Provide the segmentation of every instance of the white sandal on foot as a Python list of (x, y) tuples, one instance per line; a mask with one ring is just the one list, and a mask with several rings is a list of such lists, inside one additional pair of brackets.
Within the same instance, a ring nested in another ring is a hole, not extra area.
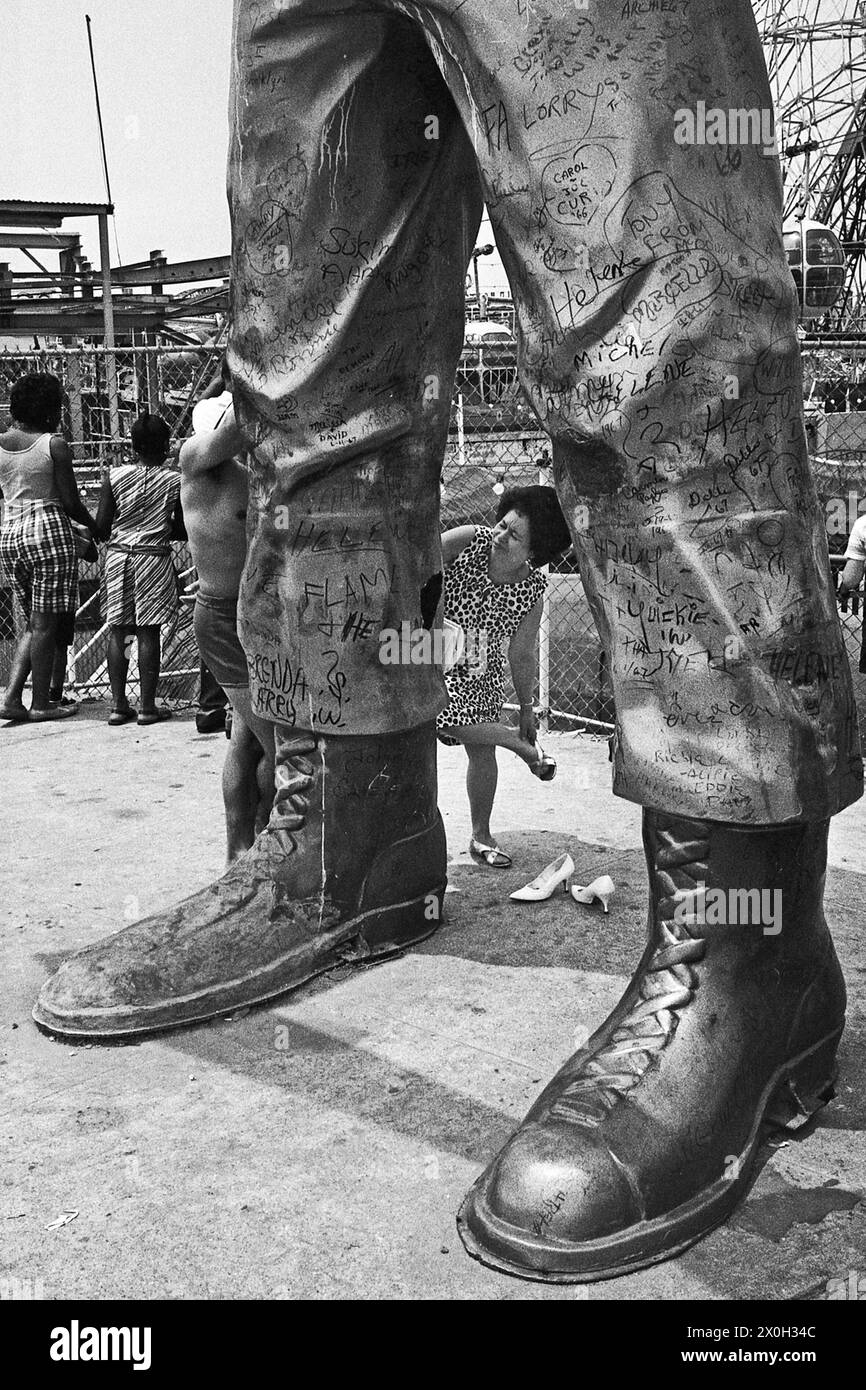
[(540, 780), (546, 782), (553, 780), (556, 774), (557, 768), (556, 762), (553, 758), (546, 755), (539, 745), (537, 749), (538, 757), (535, 763), (530, 766), (531, 773)]
[(511, 867), (512, 863), (511, 857), (495, 845), (486, 845), (478, 841), (474, 837), (470, 840), (469, 851), (471, 856), (478, 861), (485, 863), (488, 867), (505, 868)]

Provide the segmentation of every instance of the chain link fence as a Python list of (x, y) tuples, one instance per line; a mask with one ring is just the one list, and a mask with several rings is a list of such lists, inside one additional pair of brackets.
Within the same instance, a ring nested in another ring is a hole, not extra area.
[[(192, 407), (221, 367), (222, 345), (218, 339), (213, 345), (166, 347), (147, 345), (111, 350), (89, 346), (0, 353), (0, 422), (7, 418), (11, 384), (26, 372), (51, 372), (61, 380), (67, 397), (61, 428), (74, 450), (77, 483), (85, 505), (95, 516), (103, 469), (132, 459), (129, 435), (132, 422), (143, 410), (162, 415), (171, 426), (174, 455), (189, 431)], [(110, 693), (107, 664), (109, 630), (103, 619), (104, 603), (100, 563), (79, 563), (79, 593), (74, 644), (68, 652), (67, 686), (78, 700), (108, 700)], [(187, 708), (198, 703), (199, 657), (192, 627), (192, 603), (181, 598), (196, 575), (186, 543), (174, 543), (172, 547), (180, 601), (174, 621), (162, 630), (162, 666), (158, 697), (173, 708)], [(0, 574), (0, 687), (5, 685), (23, 620), (10, 586)], [(138, 677), (134, 647), (129, 675), (133, 691)], [(110, 357), (115, 363), (116, 396), (110, 380)]]
[[(192, 406), (219, 370), (222, 348), (219, 341), (208, 347), (140, 347), (116, 349), (116, 408), (110, 399), (107, 349), (88, 347), (0, 353), (0, 421), (6, 416), (11, 383), (25, 371), (51, 371), (60, 377), (69, 396), (62, 428), (73, 445), (80, 490), (90, 511), (96, 510), (102, 469), (130, 457), (129, 427), (143, 409), (161, 414), (170, 423), (176, 449), (189, 432)], [(550, 445), (519, 390), (513, 344), (497, 343), (464, 350), (456, 380), (442, 483), (442, 525), (493, 524), (499, 498), (509, 487), (551, 483)], [(838, 577), (853, 520), (866, 511), (866, 346), (840, 351), (806, 347), (803, 354), (810, 454), (819, 495), (826, 514), (831, 566)], [(560, 730), (612, 727), (614, 707), (604, 658), (574, 560), (569, 557), (551, 567), (539, 639), (539, 702), (542, 726)], [(69, 684), (77, 698), (108, 699), (107, 656), (108, 630), (104, 623), (99, 564), (81, 564), (75, 643), (69, 654)], [(175, 622), (164, 630), (160, 698), (179, 709), (197, 703), (199, 660), (193, 633), (191, 603), (180, 601)], [(861, 714), (866, 726), (866, 670), (861, 599), (855, 596), (840, 614)], [(0, 688), (5, 684), (21, 622), (9, 588), (0, 575)], [(186, 544), (174, 544), (174, 556), (180, 593), (189, 588), (194, 572)]]
[[(443, 529), (465, 524), (493, 525), (499, 500), (504, 492), (514, 487), (553, 484), (549, 438), (541, 430), (518, 385), (514, 349), (496, 344), (464, 353), (456, 379), (448, 446), (443, 470), (441, 512)], [(538, 697), (541, 730), (612, 727), (614, 710), (604, 657), (575, 562), (569, 556), (550, 567), (539, 636), (538, 666), (539, 670)], [(507, 690), (507, 704), (517, 704), (514, 690)]]

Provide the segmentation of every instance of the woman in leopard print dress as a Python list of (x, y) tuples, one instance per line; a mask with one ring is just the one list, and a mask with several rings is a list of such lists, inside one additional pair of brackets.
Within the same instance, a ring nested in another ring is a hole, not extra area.
[[(572, 544), (553, 487), (534, 487), (509, 490), (500, 499), (495, 528), (465, 525), (443, 534), (444, 616), (464, 629), (465, 648), (459, 662), (445, 674), (450, 703), (437, 719), (438, 736), (444, 744), (462, 743), (468, 755), (467, 785), (472, 821), (472, 856), (491, 867), (508, 867), (512, 861), (491, 836), (490, 819), (497, 783), (496, 746), (506, 747), (526, 762), (533, 774), (546, 781), (555, 775), (556, 765), (537, 745), (533, 699), (537, 670), (537, 637), (547, 579), (539, 569)], [(501, 723), (505, 691), (505, 661), (503, 646), (506, 639), (512, 678), (520, 705), (519, 729)]]

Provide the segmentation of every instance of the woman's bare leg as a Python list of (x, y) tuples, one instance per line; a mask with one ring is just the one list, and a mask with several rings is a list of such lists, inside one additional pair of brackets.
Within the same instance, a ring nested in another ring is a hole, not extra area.
[(500, 723), (486, 723), (468, 726), (454, 726), (441, 729), (442, 733), (466, 746), (501, 746), (513, 752), (531, 767), (539, 761), (539, 751), (537, 746), (522, 739), (517, 731), (511, 727)]
[(58, 614), (37, 612), (31, 615), (31, 629), (30, 652), (32, 691), (31, 712), (42, 713), (49, 710), (49, 690), (55, 652)]
[(490, 820), (498, 779), (498, 771), (495, 746), (484, 744), (465, 744), (468, 761), (466, 781), (472, 824), (472, 834), (474, 839), (485, 845), (494, 845), (491, 837)]
[(62, 699), (66, 676), (68, 660), (68, 645), (58, 643), (55, 648), (55, 653), (52, 670), (49, 692), (49, 699), (58, 701)]
[(138, 649), (138, 660), (141, 697), (141, 713), (153, 713), (156, 708), (156, 694), (160, 671), (160, 627), (156, 625), (139, 626), (136, 630)]
[(32, 634), (29, 627), (18, 642), (3, 703), (4, 708), (16, 713), (24, 709), (22, 701), (24, 688), (31, 669), (31, 640)]
[(127, 710), (129, 706), (126, 690), (129, 662), (129, 654), (134, 629), (118, 626), (111, 626), (107, 657), (113, 710), (120, 712)]

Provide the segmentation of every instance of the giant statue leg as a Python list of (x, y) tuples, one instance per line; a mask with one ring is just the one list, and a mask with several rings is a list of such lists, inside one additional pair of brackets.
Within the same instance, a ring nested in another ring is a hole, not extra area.
[(386, 665), (379, 661), (381, 630), (431, 628), (437, 620), (441, 587), (438, 490), (455, 368), (462, 342), (464, 274), (482, 211), (475, 157), (446, 86), (419, 29), (406, 19), (342, 7), (330, 18), (321, 4), (237, 5), (229, 186), (233, 236), (231, 366), (236, 410), (250, 443), (249, 546), (238, 619), (256, 712), (275, 723), (277, 795), (268, 827), (218, 882), (168, 912), (140, 921), (69, 960), (44, 987), (34, 1013), (40, 1025), (62, 1035), (106, 1038), (185, 1024), (278, 995), (345, 959), (369, 960), (429, 936), (440, 922), (446, 875), (445, 838), (437, 807), (435, 715), (448, 703), (440, 670), (431, 665)]
[[(463, 5), (436, 41), (467, 126), (481, 113), (477, 145), (487, 203), (518, 306), (522, 378), (540, 419), (552, 435), (555, 477), (612, 675), (616, 710), (614, 791), (642, 804), (650, 886), (648, 946), (620, 1005), (546, 1087), (517, 1133), (480, 1179), (460, 1210), (459, 1228), (470, 1253), (511, 1272), (549, 1279), (591, 1279), (618, 1274), (672, 1254), (724, 1219), (747, 1187), (766, 1122), (809, 1114), (828, 1097), (844, 1015), (844, 988), (821, 908), (829, 816), (861, 795), (862, 777), (850, 677), (834, 603), (822, 522), (808, 468), (802, 419), (795, 302), (781, 241), (781, 187), (777, 159), (759, 143), (772, 107), (758, 37), (748, 0), (589, 7), (549, 2), (527, 7), (522, 28), (505, 4)], [(754, 112), (722, 145), (679, 142), (699, 118), (699, 105)]]

